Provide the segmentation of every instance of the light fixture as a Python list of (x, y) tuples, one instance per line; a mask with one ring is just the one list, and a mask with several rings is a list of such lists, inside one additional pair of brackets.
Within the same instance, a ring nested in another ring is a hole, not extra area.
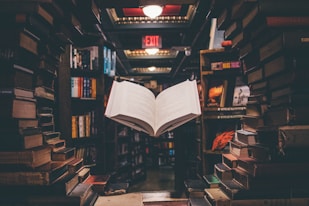
[(146, 51), (145, 52), (149, 55), (155, 55), (157, 52), (158, 54), (159, 48), (148, 48), (144, 50)]
[(152, 72), (156, 70), (156, 67), (154, 66), (150, 66), (152, 67), (148, 67), (148, 70)]
[(159, 14), (160, 16), (163, 10), (163, 7), (158, 5), (146, 5), (148, 6), (144, 6), (142, 9), (145, 15), (152, 19), (153, 19), (159, 16)]

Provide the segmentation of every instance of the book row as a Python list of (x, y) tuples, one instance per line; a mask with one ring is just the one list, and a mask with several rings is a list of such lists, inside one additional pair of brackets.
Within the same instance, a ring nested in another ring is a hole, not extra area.
[(72, 118), (72, 138), (80, 138), (96, 136), (98, 134), (97, 132), (98, 130), (96, 120), (96, 115), (95, 111), (92, 111), (88, 113), (83, 115), (73, 115)]
[(96, 78), (94, 78), (83, 76), (85, 77), (71, 77), (71, 97), (76, 98), (87, 98), (96, 99), (96, 93), (97, 89), (96, 82), (97, 81)]

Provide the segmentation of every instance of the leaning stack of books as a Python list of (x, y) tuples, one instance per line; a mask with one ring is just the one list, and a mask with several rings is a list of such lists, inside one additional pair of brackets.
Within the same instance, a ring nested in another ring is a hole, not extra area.
[(309, 14), (305, 12), (306, 2), (301, 0), (295, 3), (285, 0), (280, 2), (273, 0), (239, 0), (233, 2), (230, 8), (223, 9), (222, 16), (218, 17), (220, 28), (225, 30), (225, 40), (232, 40), (232, 49), (239, 49), (243, 72), (250, 90), (250, 94), (246, 108), (246, 113), (241, 120), (241, 129), (237, 130), (233, 139), (229, 143), (229, 154), (222, 154), (222, 162), (215, 165), (214, 174), (221, 182), (219, 188), (212, 188), (206, 189), (206, 198), (210, 203), (223, 202), (230, 204), (261, 204), (266, 199), (272, 203), (281, 204), (288, 201), (292, 204), (307, 205), (300, 198), (308, 197), (308, 188), (309, 178), (307, 177), (309, 161), (308, 155), (309, 111), (308, 105), (309, 99), (308, 84), (309, 74), (308, 69), (309, 63), (305, 56), (309, 49), (309, 45), (306, 40), (309, 36), (308, 23)]
[(54, 33), (55, 19), (51, 11), (52, 5), (38, 1), (22, 1), (18, 2), (0, 1), (0, 23), (2, 30), (2, 35), (0, 41), (0, 61), (2, 68), (0, 72), (0, 99), (1, 103), (0, 112), (0, 131), (2, 140), (0, 146), (0, 186), (1, 190), (0, 205), (41, 205), (47, 202), (51, 205), (93, 205), (98, 194), (89, 186), (80, 182), (78, 174), (83, 165), (83, 159), (75, 159), (75, 148), (67, 148), (65, 141), (61, 139), (60, 133), (55, 131), (55, 126), (53, 113), (54, 99), (54, 82), (61, 55), (63, 43), (57, 39)]

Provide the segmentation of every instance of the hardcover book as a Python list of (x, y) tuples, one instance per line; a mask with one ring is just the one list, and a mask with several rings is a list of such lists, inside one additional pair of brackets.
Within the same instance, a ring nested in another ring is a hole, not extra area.
[(53, 161), (61, 161), (68, 160), (74, 157), (75, 156), (76, 148), (74, 147), (68, 147), (64, 148), (55, 152), (52, 152), (51, 157)]
[(204, 175), (203, 178), (206, 182), (209, 189), (210, 188), (218, 188), (220, 184), (220, 179), (219, 181), (218, 177), (213, 174), (207, 174), (209, 175)]
[(0, 151), (0, 164), (11, 165), (23, 165), (28, 167), (35, 168), (43, 165), (51, 161), (51, 148), (47, 146), (40, 146), (42, 147), (37, 147), (32, 149), (11, 151)]
[(186, 179), (185, 181), (184, 179), (184, 184), (187, 190), (187, 192), (191, 193), (192, 192), (198, 192), (202, 191), (203, 192), (207, 187), (207, 186), (206, 182), (202, 179)]
[[(8, 64), (3, 64), (3, 68), (0, 72), (1, 76), (0, 77), (0, 88), (4, 89), (7, 88), (19, 88), (19, 91), (14, 91), (10, 92), (5, 90), (0, 94), (9, 94), (19, 96), (25, 96), (25, 91), (21, 91), (20, 89), (23, 89), (33, 91), (33, 81), (34, 77), (33, 76), (34, 72), (30, 69), (26, 68), (26, 67), (15, 64), (14, 65)], [(33, 93), (32, 95), (27, 92), (27, 96), (33, 96)], [(22, 93), (23, 95), (20, 94)]]
[(108, 118), (135, 129), (139, 131), (142, 131), (152, 136), (159, 136), (165, 132), (170, 131), (183, 124), (201, 115), (201, 110), (196, 81), (191, 81), (187, 80), (164, 90), (156, 96), (147, 88), (131, 82), (125, 81), (120, 82), (114, 81), (108, 102), (105, 114)]
[(251, 132), (246, 130), (240, 129), (242, 130), (237, 130), (236, 133), (236, 137), (237, 141), (241, 142), (245, 144), (251, 145), (259, 143), (258, 138), (257, 139), (258, 134), (255, 132)]
[(91, 185), (82, 183), (78, 183), (71, 192), (67, 195), (70, 200), (76, 202), (76, 205), (84, 206), (89, 205), (93, 205), (95, 200), (97, 199), (98, 195), (94, 190), (93, 190)]
[(105, 188), (106, 187), (109, 180), (110, 179), (110, 175), (89, 175), (88, 178), (82, 183), (89, 185), (93, 188), (93, 190), (99, 194), (104, 194)]
[(227, 180), (231, 180), (233, 178), (232, 169), (230, 168), (226, 165), (222, 163), (216, 163), (214, 166), (214, 175), (221, 181)]
[(11, 118), (30, 119), (35, 119), (36, 117), (36, 99), (32, 98), (19, 98), (21, 97), (16, 98), (8, 96), (2, 96), (0, 97), (1, 99), (2, 105), (0, 109), (0, 118)]
[(60, 179), (61, 179), (67, 175), (67, 165), (62, 162), (51, 162), (51, 161), (34, 169), (26, 168), (22, 170), (21, 171), (20, 167), (15, 167), (15, 169), (9, 169), (9, 167), (8, 167), (1, 169), (0, 174), (0, 181), (1, 185), (51, 185)]

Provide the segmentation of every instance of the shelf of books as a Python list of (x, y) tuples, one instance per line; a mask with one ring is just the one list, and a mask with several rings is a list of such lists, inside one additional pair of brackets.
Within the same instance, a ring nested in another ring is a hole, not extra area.
[[(3, 35), (0, 41), (0, 60), (3, 67), (0, 72), (0, 97), (2, 104), (0, 111), (0, 118), (1, 122), (0, 131), (7, 136), (0, 148), (0, 186), (2, 192), (0, 196), (0, 205), (39, 205), (48, 202), (55, 205), (72, 204), (80, 204), (87, 201), (91, 204), (96, 200), (97, 194), (93, 192), (90, 186), (83, 185), (79, 180), (78, 171), (84, 167), (84, 159), (76, 156), (78, 150), (67, 141), (70, 136), (62, 128), (60, 119), (71, 122), (65, 115), (69, 107), (62, 110), (59, 106), (62, 94), (58, 92), (64, 90), (70, 99), (70, 87), (63, 87), (59, 82), (63, 80), (61, 76), (64, 69), (61, 55), (65, 54), (67, 41), (56, 34), (56, 28), (64, 17), (62, 7), (53, 1), (18, 1), (14, 2), (2, 1), (0, 5), (1, 18), (0, 23), (3, 30)], [(85, 194), (89, 194), (87, 198), (79, 198)]]
[(111, 182), (120, 183), (127, 183), (132, 184), (139, 180), (145, 177), (146, 173), (145, 162), (144, 143), (144, 139), (141, 133), (121, 124), (113, 122), (113, 123), (109, 125), (113, 125), (110, 131), (114, 130), (111, 136), (110, 134), (109, 140), (105, 141), (106, 147), (106, 156), (105, 160), (108, 165), (108, 172), (113, 174)]
[(200, 50), (200, 69), (201, 73), (202, 97), (202, 144), (203, 174), (209, 174), (213, 173), (213, 164), (221, 160), (221, 154), (224, 153), (229, 141), (233, 138), (235, 131), (240, 127), (240, 119), (244, 116), (246, 109), (246, 101), (249, 95), (249, 89), (242, 80), (241, 65), (239, 60), (237, 51), (227, 48), (217, 48), (219, 49)]
[(223, 137), (222, 133), (216, 134), (212, 129), (226, 130), (221, 122), (226, 121), (236, 122), (236, 119), (205, 119), (205, 129), (216, 138), (219, 134), (222, 138), (217, 140), (215, 145), (208, 142), (207, 135), (204, 153), (213, 152), (211, 147), (223, 145), (228, 142), (222, 153), (217, 156), (217, 160), (213, 162), (213, 169), (205, 171), (216, 176), (220, 182), (219, 187), (206, 189), (206, 196), (210, 197), (215, 195), (221, 198), (206, 198), (213, 203), (219, 201), (228, 204), (255, 204), (260, 205), (266, 200), (271, 204), (283, 204), (288, 201), (290, 205), (306, 205), (308, 194), (307, 186), (308, 180), (304, 174), (308, 163), (307, 153), (308, 115), (308, 90), (306, 86), (308, 77), (308, 61), (305, 56), (309, 49), (308, 44), (300, 40), (308, 35), (308, 16), (304, 9), (306, 2), (300, 1), (295, 4), (288, 1), (234, 1), (230, 6), (226, 6), (218, 16), (220, 21), (221, 29), (225, 30), (224, 39), (232, 41), (231, 49), (239, 51), (239, 59), (244, 81), (250, 88), (245, 111), (237, 125), (233, 130), (234, 135)]
[(157, 165), (160, 167), (174, 167), (175, 163), (175, 156), (174, 133), (172, 132), (168, 132), (160, 136), (156, 139), (155, 138), (154, 142), (157, 152)]

